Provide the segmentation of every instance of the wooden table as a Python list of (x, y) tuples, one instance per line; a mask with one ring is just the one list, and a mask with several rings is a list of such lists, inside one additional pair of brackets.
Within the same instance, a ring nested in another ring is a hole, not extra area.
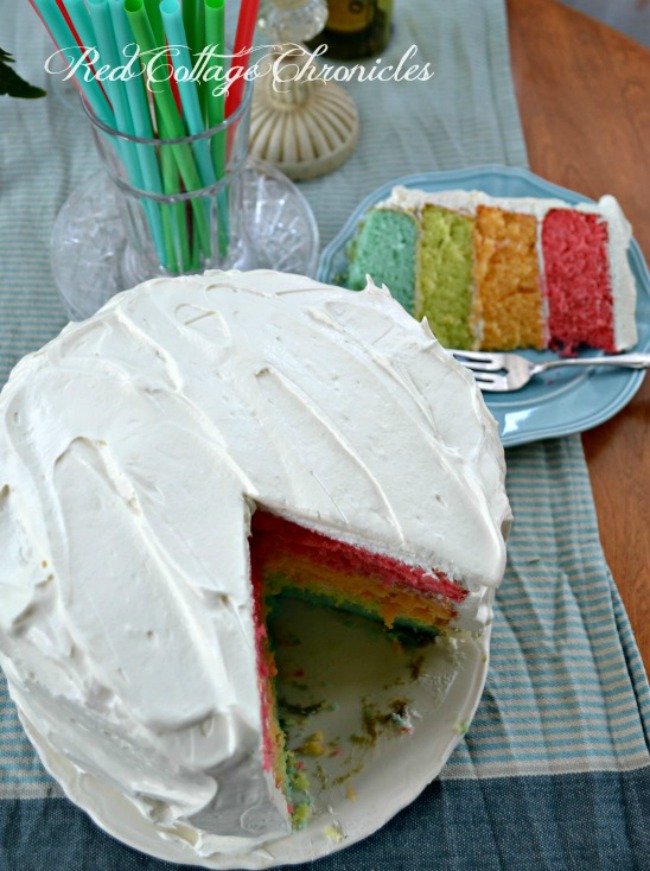
[[(507, 0), (513, 73), (531, 169), (543, 177), (594, 198), (609, 192), (617, 197), (634, 228), (635, 236), (650, 263), (650, 51), (615, 31), (553, 0)], [(633, 401), (610, 421), (582, 436), (589, 468), (605, 555), (624, 601), (648, 672), (650, 668), (650, 375)]]

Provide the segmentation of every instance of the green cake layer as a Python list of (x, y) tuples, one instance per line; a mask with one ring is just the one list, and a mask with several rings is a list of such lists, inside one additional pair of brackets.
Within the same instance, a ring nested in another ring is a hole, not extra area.
[(400, 211), (385, 209), (373, 209), (367, 214), (355, 240), (350, 255), (351, 263), (346, 283), (350, 289), (359, 290), (365, 288), (367, 274), (380, 287), (383, 283), (390, 289), (391, 293), (409, 312), (413, 312), (415, 280), (415, 255), (418, 232), (416, 220), (412, 216)]
[(418, 255), (418, 291), (415, 303), (415, 315), (418, 319), (426, 315), (433, 333), (446, 348), (471, 349), (475, 344), (470, 322), (473, 294), (472, 257), (473, 253), (473, 219), (440, 207), (430, 205), (423, 209), (421, 220), (421, 234)]

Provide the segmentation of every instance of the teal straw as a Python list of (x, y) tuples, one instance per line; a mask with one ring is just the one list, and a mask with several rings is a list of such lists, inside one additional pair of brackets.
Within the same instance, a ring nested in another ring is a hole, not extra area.
[[(102, 56), (102, 62), (107, 63), (114, 69), (120, 64), (120, 55), (113, 26), (108, 0), (88, 0), (90, 17), (95, 33), (98, 48)], [(114, 109), (118, 130), (129, 135), (135, 135), (128, 98), (122, 83), (106, 79), (105, 86)], [(115, 138), (115, 142), (126, 166), (130, 182), (141, 191), (144, 187), (143, 175), (143, 166), (146, 161), (141, 152), (148, 147)], [(160, 211), (156, 202), (144, 196), (141, 200), (146, 213), (158, 259), (165, 266), (166, 254), (164, 246)]]
[[(77, 44), (67, 24), (61, 14), (54, 0), (33, 0), (53, 38), (61, 50), (65, 49), (66, 56), (70, 58), (73, 66), (82, 59), (82, 50)], [(105, 125), (112, 127), (115, 123), (114, 115), (106, 97), (95, 79), (87, 81), (82, 74), (76, 78), (95, 114)]]
[[(180, 6), (177, 0), (163, 0), (160, 8), (168, 44), (178, 52), (173, 56), (174, 69), (190, 68), (190, 54), (185, 43), (186, 36)], [(178, 76), (178, 88), (188, 128), (193, 137), (205, 131), (198, 92), (193, 81), (186, 80)], [(201, 172), (205, 188), (215, 184), (216, 180), (210, 157), (210, 138), (206, 136), (193, 143), (195, 158)], [(224, 194), (220, 190), (217, 194), (217, 228), (220, 254), (224, 257), (228, 249), (228, 229), (223, 223), (223, 206), (219, 204)], [(205, 196), (206, 219), (210, 222), (210, 200)], [(194, 249), (194, 258), (198, 257), (198, 252), (195, 244)], [(226, 221), (228, 211), (226, 207)]]
[[(183, 67), (191, 68), (190, 54), (186, 44), (186, 38), (179, 0), (163, 0), (160, 5), (163, 24), (169, 46), (178, 51), (173, 57), (173, 66), (177, 70)], [(187, 126), (190, 134), (194, 136), (205, 132), (198, 94), (194, 81), (188, 80), (183, 80), (179, 77), (178, 88)], [(201, 173), (204, 186), (212, 185), (216, 181), (213, 168), (210, 161), (208, 137), (197, 141), (194, 145), (196, 159)]]
[[(178, 113), (169, 82), (158, 82), (154, 95), (156, 110), (161, 121), (164, 138), (183, 138), (185, 134), (183, 123)], [(143, 0), (125, 0), (125, 8), (136, 39), (145, 53), (153, 49), (154, 37)], [(199, 190), (202, 186), (191, 148), (185, 143), (171, 146), (171, 150), (187, 191)], [(195, 198), (191, 200), (197, 230), (203, 250), (208, 254), (210, 250), (209, 232), (202, 203)]]
[[(154, 135), (147, 95), (141, 80), (130, 78), (124, 82), (135, 135), (141, 138), (153, 139)], [(160, 173), (160, 168), (153, 149), (145, 145), (139, 145), (146, 190), (159, 194), (164, 194), (164, 188)], [(110, 7), (115, 35), (118, 43), (123, 49), (135, 41), (124, 7), (124, 0), (110, 0)], [(175, 257), (174, 232), (170, 212), (165, 206), (161, 204), (160, 208), (162, 220), (164, 247), (166, 254), (161, 263), (171, 272), (178, 272)]]
[[(175, 0), (164, 0), (159, 6), (169, 47), (174, 48), (173, 63), (175, 69), (190, 68), (191, 64), (189, 51), (186, 44), (186, 38), (180, 4)], [(179, 76), (177, 83), (186, 123), (190, 134), (194, 136), (205, 132), (197, 89), (194, 81), (186, 80)], [(202, 177), (203, 185), (207, 187), (213, 185), (216, 181), (210, 157), (209, 137), (204, 137), (196, 140), (193, 144), (194, 154)], [(206, 219), (210, 223), (210, 205), (208, 197), (203, 197)], [(199, 252), (196, 243), (193, 247), (193, 259), (198, 267)], [(207, 257), (211, 255), (211, 250), (206, 252)]]
[(95, 36), (92, 25), (91, 20), (83, 0), (67, 0), (66, 6), (69, 15), (80, 37), (85, 48), (89, 48), (95, 46)]
[[(194, 13), (193, 34), (193, 42), (191, 47), (195, 56), (199, 56), (206, 44), (205, 31), (205, 12), (203, 4), (203, 0), (192, 0), (192, 4)], [(200, 93), (203, 99), (207, 88), (207, 84), (202, 78), (198, 84)]]

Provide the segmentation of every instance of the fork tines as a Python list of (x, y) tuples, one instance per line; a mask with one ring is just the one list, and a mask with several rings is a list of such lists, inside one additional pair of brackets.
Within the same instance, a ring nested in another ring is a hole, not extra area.
[(458, 360), (467, 368), (473, 371), (484, 372), (496, 372), (506, 368), (504, 354), (500, 353), (495, 353), (449, 349), (449, 351), (454, 357), (463, 358)]

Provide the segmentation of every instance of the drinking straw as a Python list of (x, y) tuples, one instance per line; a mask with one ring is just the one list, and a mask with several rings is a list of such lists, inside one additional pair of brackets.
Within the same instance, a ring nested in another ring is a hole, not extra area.
[[(163, 212), (166, 216), (171, 230), (173, 252), (173, 271), (188, 271), (192, 263), (189, 242), (190, 224), (184, 201), (179, 201), (163, 205)], [(154, 91), (154, 110), (159, 134), (163, 139), (178, 138), (185, 135), (185, 129), (178, 111), (178, 107), (170, 88), (166, 89), (163, 84), (163, 90)], [(165, 195), (172, 195), (181, 193), (176, 157), (180, 148), (187, 149), (187, 146), (171, 146), (161, 145), (159, 151)], [(159, 46), (154, 45), (155, 35), (147, 14), (147, 7), (139, 1), (135, 25), (127, 4), (125, 3), (126, 13), (143, 52), (155, 51)], [(192, 205), (195, 215), (199, 214), (203, 204), (193, 200)], [(164, 97), (162, 103), (159, 98), (161, 93)], [(186, 189), (191, 189), (186, 181)], [(164, 32), (161, 38), (164, 44)], [(206, 215), (200, 215), (206, 221)]]
[(165, 40), (163, 24), (159, 8), (159, 0), (144, 0), (144, 5), (153, 33), (155, 43), (154, 48), (163, 48), (165, 45)]
[(89, 48), (95, 45), (93, 27), (87, 10), (83, 0), (67, 0), (67, 5), (68, 13), (80, 38), (81, 43), (83, 47)]
[[(217, 77), (219, 84), (225, 83), (225, 23), (224, 0), (204, 0), (206, 39), (208, 45), (219, 48), (215, 63), (211, 68), (221, 71)], [(224, 257), (228, 246), (229, 228), (228, 190), (222, 188), (217, 195), (219, 241), (220, 253)], [(225, 116), (225, 98), (223, 93), (211, 94), (209, 84), (205, 93), (205, 102), (208, 128), (213, 128), (223, 123)], [(223, 130), (213, 136), (211, 140), (211, 153), (217, 179), (223, 178), (226, 164), (226, 136)]]
[(242, 0), (237, 27), (233, 53), (233, 61), (231, 67), (231, 74), (236, 70), (241, 73), (232, 83), (228, 90), (225, 106), (225, 117), (232, 115), (240, 105), (244, 89), (244, 79), (243, 74), (248, 66), (258, 12), (259, 0)]
[[(83, 53), (77, 39), (73, 35), (65, 16), (60, 18), (58, 6), (53, 0), (30, 0), (30, 3), (41, 20), (57, 48), (64, 46), (71, 58), (70, 68), (82, 58)], [(77, 85), (83, 92), (96, 117), (105, 125), (112, 128), (115, 124), (115, 116), (105, 91), (99, 87), (95, 79), (87, 81), (84, 76), (75, 76), (75, 81)], [(77, 22), (85, 34), (83, 38), (92, 46), (95, 40), (88, 31), (92, 29), (89, 18), (85, 19), (82, 12)], [(152, 180), (151, 166), (147, 175), (149, 184)], [(169, 249), (173, 250), (172, 240), (170, 236)], [(155, 230), (151, 230), (156, 242)], [(71, 39), (75, 39), (75, 44), (71, 44)], [(151, 129), (147, 135), (152, 136)], [(64, 54), (64, 60), (68, 61)]]
[[(89, 21), (94, 29), (96, 44), (102, 56), (103, 63), (107, 63), (112, 69), (116, 69), (120, 62), (120, 52), (113, 26), (108, 0), (88, 0), (89, 8)], [(106, 81), (106, 88), (114, 110), (117, 128), (120, 132), (130, 135), (135, 135), (127, 93), (121, 82), (113, 81), (109, 77)], [(142, 189), (144, 175), (143, 168), (146, 161), (142, 151), (148, 147), (115, 138), (115, 145), (126, 167), (130, 181), (137, 189)], [(144, 196), (141, 200), (147, 216), (155, 249), (160, 262), (164, 264), (166, 260), (166, 253), (164, 248), (160, 210), (157, 203)]]
[[(192, 30), (193, 36), (192, 50), (194, 55), (197, 57), (206, 45), (205, 34), (205, 15), (202, 0), (190, 0), (194, 15)], [(206, 88), (205, 81), (199, 80), (199, 91), (203, 101)]]
[[(163, 209), (173, 219), (172, 230), (175, 242), (174, 251), (174, 257), (181, 265), (181, 271), (186, 272), (190, 267), (191, 258), (189, 244), (189, 226), (184, 201), (179, 201), (163, 205)], [(160, 157), (165, 185), (165, 191), (168, 196), (180, 193), (181, 189), (178, 172), (172, 150), (173, 146), (160, 145)], [(174, 271), (179, 271), (175, 265)]]
[[(204, 0), (206, 32), (207, 44), (213, 47), (219, 47), (219, 52), (214, 63), (209, 69), (221, 71), (217, 77), (222, 85), (225, 81), (224, 70), (225, 63), (224, 54), (224, 36), (225, 30), (224, 7), (224, 0)], [(207, 125), (211, 128), (223, 122), (225, 117), (224, 93), (213, 94), (209, 93), (206, 102)], [(218, 177), (223, 174), (223, 167), (219, 168), (215, 167)]]
[[(154, 135), (148, 101), (141, 80), (129, 77), (124, 83), (130, 111), (134, 135), (141, 138), (152, 139)], [(146, 145), (138, 144), (146, 190), (156, 194), (163, 194), (163, 185), (160, 174), (160, 168), (153, 148)], [(110, 9), (115, 37), (118, 45), (122, 46), (122, 53), (134, 40), (124, 6), (123, 0), (110, 0)], [(160, 207), (165, 255), (160, 261), (170, 272), (178, 271), (175, 264), (174, 231), (169, 211), (164, 205)]]
[(182, 12), (184, 28), (187, 38), (187, 46), (190, 51), (192, 60), (194, 63), (195, 57), (194, 51), (195, 41), (194, 27), (195, 17), (195, 0), (183, 0), (182, 5)]
[[(163, 138), (183, 138), (185, 134), (183, 123), (179, 114), (168, 81), (158, 82), (154, 94), (154, 104), (160, 123)], [(154, 49), (154, 37), (143, 0), (125, 0), (125, 9), (136, 39), (142, 51), (148, 53)], [(186, 191), (193, 191), (201, 188), (201, 182), (191, 149), (185, 142), (169, 146), (175, 162), (181, 175)], [(202, 247), (206, 254), (210, 251), (209, 233), (204, 210), (197, 198), (192, 198), (192, 207), (196, 225)], [(173, 185), (174, 181), (166, 170), (166, 162), (163, 162), (163, 178), (166, 189), (168, 184)]]
[[(60, 13), (55, 0), (30, 0), (31, 4), (43, 20), (55, 44), (59, 50), (64, 49), (72, 61), (71, 66), (73, 66), (81, 60), (83, 55), (82, 49), (74, 37), (65, 19)], [(106, 95), (100, 87), (98, 82), (93, 78), (89, 81), (82, 75), (76, 77), (76, 81), (83, 91), (98, 118), (108, 126), (114, 126), (114, 114)]]
[[(163, 22), (159, 6), (161, 0), (144, 0), (144, 5), (153, 33), (155, 44), (154, 49), (163, 49), (167, 47)], [(176, 105), (180, 114), (181, 108), (181, 103), (176, 80), (172, 75), (169, 82)], [(169, 63), (171, 66), (171, 57), (169, 57)]]
[[(73, 38), (79, 47), (83, 49), (93, 45), (93, 41), (87, 42), (81, 37), (77, 28), (78, 21), (75, 20), (63, 0), (56, 0), (56, 4), (60, 12), (69, 28)], [(77, 9), (83, 30), (85, 24), (87, 30), (89, 25), (88, 12)], [(87, 59), (88, 66), (96, 77), (96, 71), (91, 61)], [(99, 87), (108, 100), (106, 92), (101, 81), (98, 81)]]
[[(169, 56), (175, 70), (186, 69), (191, 71), (192, 65), (181, 8), (177, 0), (164, 0), (160, 5), (160, 13), (168, 47), (173, 46), (174, 52), (170, 51)], [(173, 80), (176, 84), (176, 91), (189, 133), (194, 136), (205, 132), (196, 83), (184, 76), (176, 76)], [(207, 187), (215, 183), (214, 173), (210, 160), (208, 137), (198, 139), (193, 145), (195, 157), (202, 179), (203, 186)], [(198, 268), (199, 262), (198, 235), (193, 234), (192, 261), (193, 268)], [(210, 221), (210, 206), (208, 198), (202, 198), (208, 225)]]
[[(177, 0), (163, 0), (160, 5), (160, 10), (168, 45), (174, 47), (173, 64), (176, 71), (183, 68), (191, 69), (191, 63), (180, 5)], [(178, 88), (186, 122), (190, 135), (194, 136), (206, 132), (195, 82), (178, 76)], [(215, 183), (214, 171), (210, 162), (208, 141), (205, 137), (194, 143), (195, 156), (202, 176), (203, 186), (208, 186)]]

